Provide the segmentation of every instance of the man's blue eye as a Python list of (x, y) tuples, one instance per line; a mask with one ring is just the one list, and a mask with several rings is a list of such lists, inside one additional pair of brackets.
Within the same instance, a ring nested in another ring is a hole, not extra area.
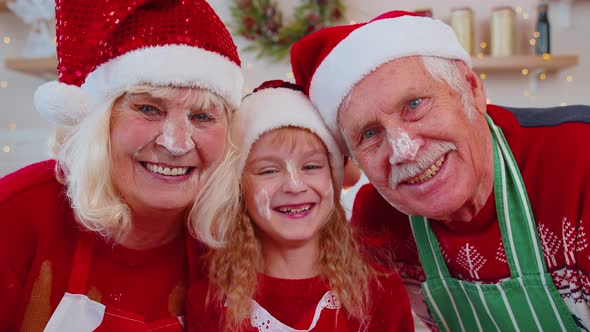
[(139, 105), (137, 108), (139, 112), (140, 112), (147, 115), (155, 114), (159, 112), (159, 109), (153, 106), (149, 105)]
[(420, 98), (416, 98), (418, 99), (411, 100), (408, 105), (410, 108), (411, 109), (415, 109), (422, 104), (422, 99)]
[(376, 135), (377, 132), (373, 129), (369, 129), (369, 130), (364, 131), (362, 135), (363, 135), (363, 138), (368, 139)]

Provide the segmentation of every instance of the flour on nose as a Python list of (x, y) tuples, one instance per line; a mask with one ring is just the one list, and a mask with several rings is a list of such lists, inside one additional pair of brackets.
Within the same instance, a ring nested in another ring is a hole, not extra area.
[(194, 129), (186, 116), (183, 124), (179, 125), (175, 124), (172, 120), (166, 119), (164, 124), (163, 133), (156, 139), (156, 143), (162, 146), (172, 153), (172, 154), (177, 156), (186, 154), (195, 147), (194, 143), (192, 139), (192, 134)]
[(415, 139), (411, 139), (407, 132), (401, 129), (397, 130), (391, 130), (387, 132), (387, 138), (390, 145), (392, 149), (392, 154), (389, 160), (390, 164), (393, 165), (406, 160), (410, 160), (414, 159), (419, 149), (423, 144), (423, 140), (419, 138)]
[(301, 180), (298, 176), (297, 172), (296, 167), (293, 166), (293, 162), (289, 160), (286, 161), (287, 170), (290, 176), (290, 187), (294, 189), (298, 189), (302, 187), (303, 186), (303, 182)]

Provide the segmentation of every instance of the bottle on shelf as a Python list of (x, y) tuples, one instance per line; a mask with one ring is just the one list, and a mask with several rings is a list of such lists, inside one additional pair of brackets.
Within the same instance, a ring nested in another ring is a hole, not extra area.
[(547, 54), (551, 54), (550, 39), (550, 25), (548, 17), (548, 4), (540, 4), (538, 7), (538, 19), (537, 19), (535, 36), (536, 38), (535, 49), (535, 53), (539, 55)]

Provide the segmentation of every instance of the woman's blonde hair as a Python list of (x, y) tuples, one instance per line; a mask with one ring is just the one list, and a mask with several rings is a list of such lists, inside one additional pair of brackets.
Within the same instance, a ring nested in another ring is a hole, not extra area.
[[(112, 98), (97, 106), (75, 127), (57, 129), (50, 145), (50, 153), (57, 159), (56, 172), (57, 178), (64, 183), (67, 189), (67, 194), (78, 222), (86, 228), (118, 242), (125, 238), (132, 226), (130, 209), (126, 202), (112, 182), (111, 157), (110, 122), (112, 110), (116, 102), (130, 93), (148, 93), (159, 98), (183, 98), (179, 93), (178, 88), (172, 87), (138, 86), (127, 90), (125, 94)], [(203, 90), (195, 106), (205, 110), (214, 107), (224, 110), (230, 124), (232, 111), (222, 98), (206, 90)], [(227, 153), (230, 149), (226, 148), (226, 155), (219, 168), (227, 167)], [(199, 203), (195, 200), (194, 207)], [(225, 172), (219, 169), (215, 172)], [(228, 129), (227, 138), (230, 134)]]
[[(210, 228), (218, 233), (211, 237), (216, 239), (215, 244), (224, 244), (211, 252), (207, 258), (210, 283), (210, 287), (206, 301), (208, 305), (226, 307), (225, 326), (226, 331), (236, 331), (247, 323), (246, 318), (251, 312), (251, 301), (257, 289), (257, 275), (264, 270), (260, 241), (256, 235), (259, 231), (247, 213), (244, 196), (236, 196), (240, 207), (235, 216), (227, 215), (223, 218), (214, 219)], [(330, 288), (337, 296), (350, 315), (358, 319), (363, 319), (370, 311), (370, 295), (369, 286), (375, 275), (373, 269), (363, 260), (340, 201), (340, 188), (336, 186), (337, 181), (332, 180), (335, 192), (333, 210), (320, 230), (320, 248), (318, 262), (321, 277), (329, 283)], [(302, 133), (313, 134), (314, 139), (321, 142), (319, 138), (308, 130), (297, 128), (281, 128), (272, 139), (294, 146), (296, 139)]]

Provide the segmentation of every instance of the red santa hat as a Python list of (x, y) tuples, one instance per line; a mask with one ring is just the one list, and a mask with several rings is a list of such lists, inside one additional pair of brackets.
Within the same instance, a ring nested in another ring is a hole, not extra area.
[(138, 85), (199, 87), (208, 90), (220, 96), (233, 108), (238, 107), (241, 97), (243, 81), (237, 49), (226, 27), (205, 0), (120, 0), (114, 1), (56, 0), (56, 25), (59, 80), (44, 84), (37, 89), (34, 100), (36, 109), (48, 120), (61, 125), (75, 125), (89, 112), (96, 107), (123, 94), (129, 88)]
[(280, 128), (293, 127), (308, 129), (322, 140), (328, 151), (332, 172), (337, 182), (337, 188), (341, 187), (343, 176), (343, 166), (344, 158), (335, 140), (325, 125), (317, 110), (303, 92), (303, 88), (297, 85), (279, 80), (263, 82), (253, 93), (244, 98), (234, 120), (235, 127), (234, 142), (240, 144), (240, 170), (244, 169), (248, 155), (253, 144), (264, 134)]
[(368, 22), (364, 23), (325, 28), (309, 35), (294, 44), (291, 50), (291, 62), (296, 83), (304, 86), (306, 92), (319, 111), (327, 125), (343, 149), (345, 149), (344, 141), (337, 126), (337, 113), (341, 103), (358, 82), (384, 64), (399, 58), (411, 56), (433, 56), (461, 60), (471, 67), (471, 58), (458, 41), (451, 27), (441, 21), (402, 11), (392, 11), (383, 14)]

